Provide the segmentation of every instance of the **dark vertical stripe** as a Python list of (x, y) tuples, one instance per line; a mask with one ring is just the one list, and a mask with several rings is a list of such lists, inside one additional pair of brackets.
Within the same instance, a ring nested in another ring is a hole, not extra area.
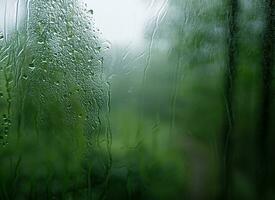
[(227, 45), (227, 62), (225, 74), (224, 94), (225, 96), (225, 108), (223, 129), (222, 136), (222, 156), (221, 161), (222, 159), (221, 168), (221, 192), (220, 199), (224, 200), (229, 199), (231, 181), (232, 173), (232, 155), (233, 147), (232, 140), (234, 128), (234, 119), (233, 102), (236, 74), (236, 68), (237, 46), (237, 32), (238, 26), (237, 28), (238, 6), (238, 0), (228, 0), (227, 9), (228, 7), (228, 17), (227, 22), (228, 20)]
[(259, 168), (258, 168), (256, 180), (258, 191), (258, 199), (267, 199), (268, 181), (267, 183), (268, 173), (268, 164), (269, 160), (268, 151), (268, 139), (270, 131), (271, 121), (271, 110), (272, 86), (271, 88), (272, 80), (272, 75), (274, 64), (274, 44), (275, 40), (274, 33), (275, 26), (274, 21), (275, 13), (274, 15), (274, 10), (275, 0), (265, 0), (265, 26), (263, 36), (263, 41), (262, 64), (262, 73), (261, 94), (260, 117), (259, 123), (258, 140), (258, 164)]

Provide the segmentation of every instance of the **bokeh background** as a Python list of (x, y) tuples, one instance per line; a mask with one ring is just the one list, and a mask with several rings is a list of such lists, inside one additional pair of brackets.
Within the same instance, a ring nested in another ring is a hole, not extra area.
[[(274, 146), (275, 139), (274, 112), (274, 57), (275, 2), (270, 0), (86, 0), (78, 7), (78, 1), (68, 0), (52, 0), (46, 2), (53, 7), (43, 7), (43, 1), (0, 0), (0, 112), (2, 119), (0, 128), (0, 140), (4, 146), (0, 148), (0, 199), (216, 199), (275, 199)], [(35, 67), (43, 72), (18, 75), (17, 68)], [(68, 37), (63, 44), (49, 27), (52, 23), (58, 34), (65, 38), (72, 34), (73, 43)], [(44, 82), (43, 70), (50, 70), (55, 66)], [(60, 44), (59, 54), (54, 54), (57, 47), (52, 44)], [(52, 11), (53, 22), (47, 16)], [(37, 99), (37, 94), (47, 96)], [(87, 23), (93, 27), (86, 30)], [(81, 12), (90, 14), (88, 18)], [(27, 32), (33, 26), (33, 32)], [(64, 66), (61, 71), (58, 66)], [(27, 84), (22, 79), (28, 79)], [(37, 37), (37, 41), (30, 36)], [(66, 78), (69, 73), (71, 78)]]

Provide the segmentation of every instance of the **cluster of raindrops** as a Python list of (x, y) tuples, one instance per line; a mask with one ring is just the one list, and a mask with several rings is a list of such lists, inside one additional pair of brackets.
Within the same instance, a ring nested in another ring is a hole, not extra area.
[(8, 46), (5, 45), (4, 40), (4, 33), (0, 31), (0, 146), (4, 147), (7, 145), (8, 141), (8, 135), (11, 125), (11, 121), (9, 113), (10, 101), (9, 85), (12, 81), (11, 77), (9, 72), (11, 68), (11, 65), (9, 61), (8, 63), (9, 55)]
[(10, 120), (6, 114), (3, 114), (1, 121), (0, 132), (0, 145), (4, 147), (8, 144), (8, 133), (11, 125), (11, 121)]
[[(29, 127), (33, 119), (33, 127), (49, 127), (49, 118), (58, 121), (52, 124), (64, 124), (65, 129), (73, 129), (82, 123), (84, 128), (83, 133), (88, 137), (88, 141), (95, 141), (94, 137), (97, 137), (102, 121), (101, 116), (107, 104), (106, 100), (107, 88), (103, 71), (103, 50), (109, 48), (109, 44), (105, 45), (100, 32), (95, 26), (93, 18), (93, 10), (88, 10), (85, 5), (76, 0), (69, 0), (65, 1), (57, 0), (39, 0), (35, 1), (30, 1), (27, 7), (26, 19), (18, 33), (13, 39), (0, 53), (6, 52), (8, 65), (0, 61), (0, 67), (5, 65), (5, 70), (0, 72), (0, 76), (8, 78), (2, 83), (13, 99), (6, 106), (12, 114), (7, 124), (13, 123), (14, 130), (22, 130), (22, 124), (26, 118), (30, 118), (27, 122)], [(4, 34), (0, 32), (0, 41)], [(38, 113), (32, 118), (34, 112)], [(6, 125), (1, 126), (5, 130)]]

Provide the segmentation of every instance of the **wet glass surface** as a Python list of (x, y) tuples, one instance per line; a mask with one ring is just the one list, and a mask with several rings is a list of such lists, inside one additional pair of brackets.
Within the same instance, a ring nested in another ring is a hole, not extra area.
[(274, 109), (274, 28), (274, 0), (115, 0), (0, 0), (0, 199), (201, 199), (274, 199), (274, 153), (273, 148), (275, 128), (273, 124)]

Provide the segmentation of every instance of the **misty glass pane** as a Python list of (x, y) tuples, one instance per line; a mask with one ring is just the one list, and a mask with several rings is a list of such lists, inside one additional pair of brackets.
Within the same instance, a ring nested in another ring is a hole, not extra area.
[(0, 0), (0, 199), (146, 199), (151, 200), (168, 199), (275, 199), (274, 187), (275, 169), (273, 145), (275, 141), (273, 120), (275, 116), (274, 85), (275, 4), (273, 0), (110, 0)]

